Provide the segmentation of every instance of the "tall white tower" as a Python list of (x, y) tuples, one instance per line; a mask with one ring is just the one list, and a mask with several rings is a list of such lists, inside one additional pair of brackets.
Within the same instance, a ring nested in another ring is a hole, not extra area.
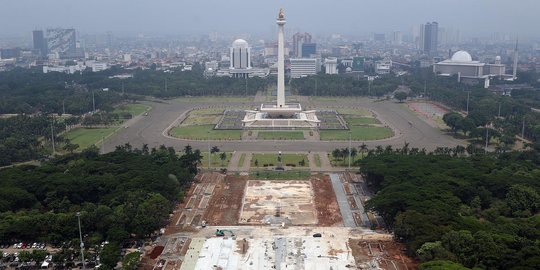
[(285, 87), (284, 72), (285, 74), (284, 65), (284, 26), (286, 22), (284, 12), (281, 8), (277, 18), (278, 32), (278, 67), (277, 90), (277, 108), (281, 108), (285, 106)]

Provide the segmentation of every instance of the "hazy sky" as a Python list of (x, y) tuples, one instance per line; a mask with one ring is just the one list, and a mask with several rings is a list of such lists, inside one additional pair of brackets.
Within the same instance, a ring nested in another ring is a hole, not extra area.
[(206, 33), (213, 31), (232, 33), (269, 33), (273, 29), (279, 8), (283, 7), (286, 13), (287, 25), (291, 29), (307, 31), (315, 33), (342, 33), (346, 34), (380, 32), (386, 32), (396, 30), (408, 31), (413, 26), (428, 21), (438, 21), (441, 27), (451, 27), (459, 30), (464, 34), (485, 34), (496, 32), (516, 33), (520, 35), (539, 36), (540, 16), (540, 0), (192, 0), (6, 0), (0, 0), (0, 35), (22, 35), (36, 28), (57, 27), (73, 27), (82, 33), (97, 33), (109, 31), (113, 32), (178, 34), (187, 33)]

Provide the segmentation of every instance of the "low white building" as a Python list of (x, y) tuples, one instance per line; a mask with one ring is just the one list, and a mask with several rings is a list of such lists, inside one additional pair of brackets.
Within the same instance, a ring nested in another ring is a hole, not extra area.
[(337, 58), (333, 57), (330, 57), (325, 59), (325, 73), (328, 74), (338, 74), (337, 63)]
[(319, 60), (314, 58), (291, 58), (290, 61), (291, 78), (299, 78), (308, 76), (312, 75), (316, 75), (319, 70)]
[(376, 74), (382, 75), (389, 74), (391, 70), (392, 66), (392, 61), (388, 59), (384, 59), (384, 60), (377, 61), (375, 64), (375, 70)]

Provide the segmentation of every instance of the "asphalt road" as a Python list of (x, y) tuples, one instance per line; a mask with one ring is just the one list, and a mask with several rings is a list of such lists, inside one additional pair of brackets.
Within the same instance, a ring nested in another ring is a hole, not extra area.
[[(144, 103), (153, 107), (149, 114), (132, 123), (127, 127), (105, 141), (104, 152), (112, 151), (118, 145), (122, 145), (128, 142), (134, 147), (139, 148), (145, 143), (152, 147), (156, 147), (160, 145), (171, 146), (178, 150), (187, 145), (203, 150), (207, 149), (208, 145), (216, 146), (225, 151), (330, 151), (339, 147), (348, 147), (349, 143), (345, 141), (238, 141), (199, 141), (178, 139), (164, 136), (163, 131), (183, 113), (190, 109), (201, 107), (224, 105), (223, 103), (204, 104), (182, 103), (174, 101), (148, 101)], [(310, 106), (316, 106), (320, 108), (331, 107), (335, 109), (345, 107), (361, 107), (373, 110), (378, 114), (379, 119), (385, 124), (393, 128), (396, 134), (393, 138), (375, 141), (364, 141), (370, 149), (378, 145), (384, 146), (389, 145), (400, 148), (405, 142), (409, 143), (409, 147), (425, 148), (430, 151), (438, 147), (453, 147), (464, 142), (444, 134), (437, 128), (431, 126), (408, 109), (393, 101), (387, 101), (375, 102), (371, 99), (364, 99), (355, 99), (348, 102), (340, 102), (339, 104), (310, 102)], [(363, 143), (358, 141), (351, 143), (355, 148)], [(234, 106), (243, 105), (239, 103), (229, 103), (225, 105)]]

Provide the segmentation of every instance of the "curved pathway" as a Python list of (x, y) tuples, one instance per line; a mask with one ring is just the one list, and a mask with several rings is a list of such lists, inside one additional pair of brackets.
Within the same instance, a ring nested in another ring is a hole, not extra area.
[[(216, 146), (225, 151), (297, 151), (301, 152), (314, 151), (330, 151), (338, 147), (348, 147), (348, 141), (221, 141), (202, 141), (175, 139), (162, 133), (166, 129), (186, 111), (200, 107), (223, 107), (223, 103), (203, 104), (196, 104), (185, 102), (155, 100), (143, 102), (153, 107), (147, 116), (143, 116), (127, 128), (121, 130), (105, 142), (104, 148), (105, 152), (114, 150), (115, 146), (129, 142), (133, 147), (140, 148), (143, 144), (147, 144), (151, 147), (156, 147), (162, 144), (173, 147), (178, 150), (188, 145), (201, 149), (206, 149), (209, 145)], [(320, 108), (329, 107), (337, 108), (354, 107), (362, 107), (375, 111), (381, 121), (393, 128), (396, 133), (394, 137), (382, 140), (364, 142), (371, 149), (378, 145), (391, 145), (395, 147), (401, 147), (405, 142), (409, 143), (409, 147), (425, 148), (431, 151), (437, 147), (453, 147), (464, 142), (446, 135), (436, 128), (432, 127), (409, 110), (401, 105), (392, 101), (385, 101), (375, 102), (371, 99), (359, 98), (337, 104), (325, 102), (311, 102)], [(245, 106), (258, 105), (254, 103), (229, 103), (228, 106)], [(353, 146), (358, 147), (362, 142), (354, 141)]]

